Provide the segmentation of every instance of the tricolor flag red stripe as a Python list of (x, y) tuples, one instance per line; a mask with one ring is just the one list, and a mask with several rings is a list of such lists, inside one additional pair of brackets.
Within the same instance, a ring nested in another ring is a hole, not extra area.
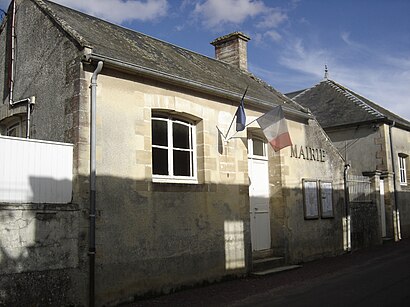
[(292, 144), (288, 129), (287, 122), (284, 116), (283, 111), (281, 105), (273, 109), (267, 113), (263, 115), (256, 120), (263, 131), (265, 136), (275, 152), (281, 149), (292, 145)]

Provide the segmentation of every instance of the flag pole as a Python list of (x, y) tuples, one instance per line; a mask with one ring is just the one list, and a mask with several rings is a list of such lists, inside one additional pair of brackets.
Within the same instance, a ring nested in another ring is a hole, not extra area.
[[(246, 123), (245, 128), (247, 127), (259, 119), (261, 116), (258, 117), (247, 124)], [(230, 138), (225, 141), (228, 141), (234, 137), (238, 132), (237, 130)], [(277, 105), (275, 108), (279, 107), (281, 105)], [(226, 140), (226, 137), (225, 138)]]
[[(232, 126), (235, 119), (236, 112), (235, 115), (233, 117), (227, 132), (225, 136), (224, 135), (225, 141), (227, 137)], [(242, 97), (241, 102), (242, 104), (242, 100), (243, 101), (248, 89), (249, 85), (248, 85)]]
[[(256, 121), (259, 117), (253, 120), (249, 123), (245, 125), (245, 129), (247, 127)], [(238, 132), (237, 130), (230, 138), (225, 141), (228, 141), (234, 137)], [(227, 132), (227, 135), (226, 136), (229, 134)], [(224, 138), (226, 139), (226, 137)]]

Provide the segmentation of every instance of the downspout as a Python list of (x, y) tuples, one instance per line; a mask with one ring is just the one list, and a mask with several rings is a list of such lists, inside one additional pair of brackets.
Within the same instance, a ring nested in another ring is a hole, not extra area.
[(15, 1), (13, 1), (12, 21), (11, 22), (11, 49), (10, 62), (10, 66), (9, 93), (9, 102), (11, 106), (13, 103), (13, 99), (14, 81), (15, 61), (15, 42), (16, 38), (15, 31), (16, 7)]
[(35, 103), (35, 96), (33, 96), (29, 98), (27, 104), (27, 116), (26, 133), (26, 138), (29, 139), (30, 137), (30, 123), (32, 107)]
[(26, 129), (26, 138), (29, 139), (30, 137), (30, 123), (31, 117), (32, 107), (35, 103), (35, 96), (31, 96), (31, 97), (15, 101), (10, 102), (10, 106), (13, 107), (18, 104), (26, 103), (27, 105), (27, 110)]
[(97, 78), (103, 67), (103, 62), (99, 61), (91, 79), (91, 93), (90, 136), (90, 204), (89, 217), (90, 221), (89, 228), (89, 299), (89, 306), (93, 307), (95, 302), (95, 255), (96, 251), (95, 244), (95, 235), (96, 203), (96, 96)]
[(396, 181), (395, 160), (396, 158), (393, 151), (392, 129), (395, 125), (395, 121), (393, 121), (391, 125), (389, 125), (390, 148), (391, 152), (391, 158), (393, 177), (394, 199), (393, 225), (395, 241), (400, 241), (401, 239), (400, 222), (400, 218), (398, 204), (398, 195)]
[(345, 164), (344, 171), (344, 180), (345, 212), (345, 218), (344, 223), (345, 233), (344, 248), (347, 252), (351, 251), (351, 230), (350, 232), (351, 224), (350, 210), (349, 203), (349, 196), (348, 177), (348, 173), (350, 166), (350, 164)]

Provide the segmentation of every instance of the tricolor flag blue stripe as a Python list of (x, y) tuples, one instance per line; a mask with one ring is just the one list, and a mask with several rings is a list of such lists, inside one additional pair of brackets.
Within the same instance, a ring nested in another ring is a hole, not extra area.
[(248, 89), (247, 87), (244, 93), (239, 106), (236, 112), (236, 131), (242, 131), (245, 129), (246, 123), (246, 117), (244, 107), (244, 99)]

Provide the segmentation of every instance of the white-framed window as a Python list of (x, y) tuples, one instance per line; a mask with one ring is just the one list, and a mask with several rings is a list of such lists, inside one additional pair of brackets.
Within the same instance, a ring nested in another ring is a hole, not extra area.
[(170, 182), (193, 183), (197, 183), (197, 168), (196, 145), (196, 128), (194, 123), (172, 116), (157, 114), (153, 114), (152, 119), (152, 173), (154, 182)]
[(398, 158), (399, 160), (399, 171), (400, 181), (400, 185), (407, 185), (407, 177), (406, 162), (408, 155), (400, 153)]
[(253, 136), (248, 139), (248, 155), (250, 158), (254, 158), (266, 160), (268, 159), (267, 148), (267, 143), (263, 139), (258, 137)]

